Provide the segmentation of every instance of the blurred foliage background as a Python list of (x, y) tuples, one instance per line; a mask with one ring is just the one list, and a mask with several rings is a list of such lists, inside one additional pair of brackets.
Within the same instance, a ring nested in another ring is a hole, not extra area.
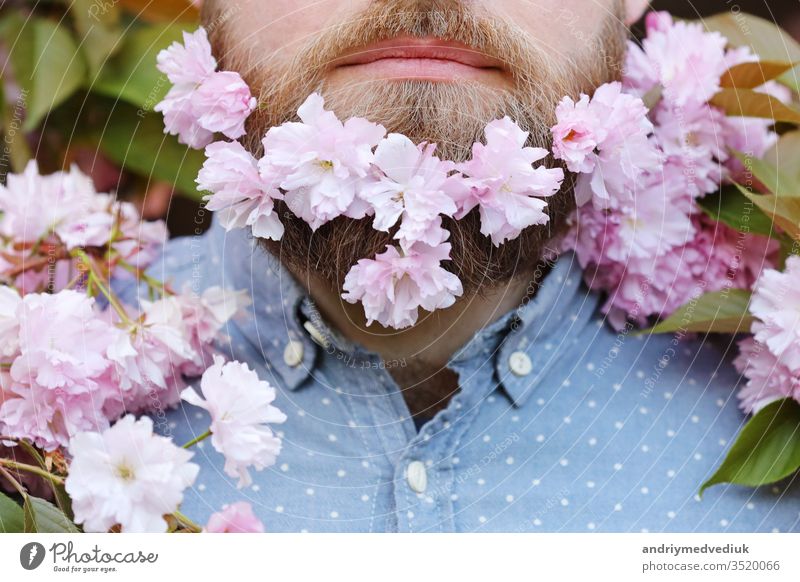
[[(20, 172), (29, 159), (36, 158), (43, 172), (51, 172), (75, 164), (92, 176), (99, 191), (116, 191), (121, 197), (136, 202), (146, 218), (166, 218), (172, 234), (189, 234), (207, 225), (208, 215), (199, 211), (199, 197), (193, 182), (202, 163), (202, 153), (180, 145), (174, 137), (163, 134), (162, 116), (152, 110), (169, 88), (166, 78), (154, 67), (156, 54), (198, 23), (197, 3), (187, 0), (0, 0), (0, 182), (10, 172)], [(751, 12), (782, 26), (796, 37), (800, 36), (800, 3), (796, 0), (661, 0), (653, 3), (654, 8), (665, 9), (681, 17), (696, 18), (726, 11)]]

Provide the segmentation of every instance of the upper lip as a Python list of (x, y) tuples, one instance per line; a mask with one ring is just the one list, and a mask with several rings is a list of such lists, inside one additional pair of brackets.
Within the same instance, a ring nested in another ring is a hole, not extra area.
[(449, 61), (476, 68), (504, 70), (502, 61), (461, 43), (434, 38), (401, 37), (382, 41), (354, 49), (338, 58), (333, 62), (334, 66), (342, 67), (367, 64), (386, 59), (424, 59)]

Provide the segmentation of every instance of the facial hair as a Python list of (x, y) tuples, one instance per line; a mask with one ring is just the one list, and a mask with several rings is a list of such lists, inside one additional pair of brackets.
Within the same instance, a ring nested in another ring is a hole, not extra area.
[[(529, 146), (549, 148), (555, 108), (564, 95), (575, 97), (619, 76), (627, 33), (623, 23), (622, 1), (616, 2), (616, 13), (607, 18), (594, 42), (584, 44), (581, 52), (557, 68), (530, 36), (514, 24), (495, 17), (475, 3), (462, 0), (384, 0), (371, 2), (360, 14), (346, 16), (339, 24), (326, 28), (289, 60), (279, 54), (262, 56), (237, 44), (220, 16), (223, 2), (204, 2), (203, 22), (220, 22), (210, 32), (210, 39), (223, 69), (238, 70), (265, 105), (251, 115), (243, 143), (256, 157), (262, 154), (261, 138), (269, 128), (296, 119), (296, 110), (311, 92), (322, 92), (328, 107), (342, 119), (359, 115), (384, 126), (390, 132), (402, 133), (417, 143), (425, 141), (437, 144), (437, 156), (458, 162), (468, 159), (473, 143), (482, 139), (486, 123), (507, 115), (530, 133)], [(513, 82), (508, 89), (472, 82), (397, 81), (375, 80), (334, 88), (325, 83), (332, 62), (353, 49), (400, 36), (431, 37), (457, 42), (502, 61)], [(573, 177), (568, 176), (559, 193), (547, 199), (548, 224), (526, 228), (519, 237), (497, 247), (480, 232), (480, 218), (477, 208), (461, 220), (444, 219), (443, 224), (450, 232), (451, 260), (443, 265), (461, 279), (465, 296), (473, 296), (517, 277), (531, 274), (544, 254), (554, 251), (573, 206)], [(361, 220), (339, 217), (314, 231), (279, 202), (277, 208), (286, 229), (281, 241), (258, 241), (296, 274), (303, 274), (340, 290), (345, 275), (359, 259), (374, 257), (392, 243), (392, 234), (373, 229), (371, 216)]]

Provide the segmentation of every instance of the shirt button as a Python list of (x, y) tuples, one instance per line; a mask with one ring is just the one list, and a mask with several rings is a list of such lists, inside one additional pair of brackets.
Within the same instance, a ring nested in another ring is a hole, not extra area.
[(283, 357), (286, 364), (291, 367), (297, 367), (302, 363), (304, 350), (303, 344), (299, 341), (293, 340), (288, 342), (285, 348)]
[(317, 327), (313, 325), (310, 321), (306, 321), (303, 325), (305, 329), (308, 333), (312, 340), (323, 348), (328, 349), (329, 343), (327, 339)]
[(427, 484), (427, 475), (425, 465), (419, 461), (412, 461), (407, 468), (407, 480), (410, 487), (415, 493), (422, 493), (426, 490)]
[(519, 351), (511, 353), (509, 360), (509, 367), (514, 374), (518, 376), (526, 376), (531, 373), (533, 368), (531, 358), (524, 352)]

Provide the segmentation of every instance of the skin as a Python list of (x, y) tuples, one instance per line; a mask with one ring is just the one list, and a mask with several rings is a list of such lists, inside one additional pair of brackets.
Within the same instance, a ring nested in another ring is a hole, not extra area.
[[(383, 328), (377, 324), (367, 327), (360, 306), (341, 301), (340, 292), (308, 271), (300, 272), (295, 269), (293, 274), (306, 287), (327, 320), (345, 336), (382, 356), (386, 360), (406, 360), (409, 366), (391, 372), (402, 388), (412, 413), (429, 416), (444, 405), (458, 386), (457, 376), (445, 366), (452, 355), (480, 329), (516, 307), (535, 289), (535, 281), (514, 279), (479, 296), (464, 297), (449, 309), (423, 315), (414, 327), (399, 331)], [(515, 82), (502, 63), (467, 46), (434, 38), (399, 37), (378, 44), (353, 48), (332, 61), (326, 71), (326, 87), (333, 92), (342, 87), (352, 88), (368, 81), (424, 80), (434, 83), (482, 83), (490, 87), (506, 88)], [(360, 13), (371, 0), (227, 0), (226, 28), (238, 45), (238, 53), (245, 47), (249, 55), (270, 55), (288, 62), (317, 34)], [(575, 58), (575, 53), (598, 35), (601, 22), (613, 12), (614, 0), (465, 0), (515, 24), (558, 66)], [(648, 4), (642, 0), (627, 0), (625, 7), (628, 24), (638, 19)]]

